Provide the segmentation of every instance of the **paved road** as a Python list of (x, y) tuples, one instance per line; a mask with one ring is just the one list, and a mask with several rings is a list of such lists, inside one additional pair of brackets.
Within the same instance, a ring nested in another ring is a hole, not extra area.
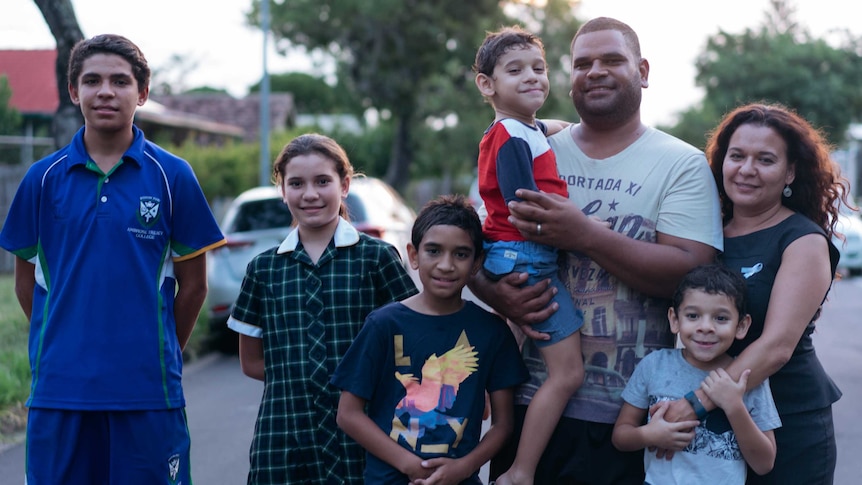
[[(244, 485), (248, 466), (247, 455), (263, 384), (247, 378), (241, 374), (237, 357), (209, 356), (187, 367), (184, 380), (192, 440), (192, 464), (195, 483), (201, 485)], [(835, 485), (854, 485), (861, 482), (862, 472), (862, 422), (858, 410), (862, 402), (862, 378), (859, 373), (862, 363), (862, 277), (837, 282), (826, 304), (814, 338), (817, 351), (826, 369), (845, 394), (834, 407), (834, 414), (839, 453)], [(4, 484), (22, 484), (24, 453), (23, 446), (17, 444), (0, 452), (0, 481)]]
[(184, 389), (187, 401), (187, 412), (192, 442), (192, 470), (194, 483), (202, 485), (245, 485), (248, 471), (248, 453), (264, 383), (245, 377), (240, 370), (238, 358), (215, 355), (210, 362), (204, 362), (187, 370), (184, 376)]
[(862, 278), (857, 277), (836, 282), (828, 300), (824, 306), (822, 315), (813, 338), (817, 353), (827, 372), (843, 392), (843, 396), (833, 407), (833, 418), (835, 423), (838, 458), (835, 480), (835, 485), (854, 485), (862, 482), (862, 421), (859, 410), (862, 405), (862, 331)]

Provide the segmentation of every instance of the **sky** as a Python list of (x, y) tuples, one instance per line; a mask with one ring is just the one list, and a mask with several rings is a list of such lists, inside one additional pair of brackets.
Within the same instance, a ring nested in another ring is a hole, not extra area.
[[(103, 0), (71, 0), (81, 28), (86, 37), (102, 33), (120, 33), (139, 45), (153, 69), (166, 68), (173, 56), (180, 55), (197, 63), (197, 68), (186, 77), (186, 87), (208, 86), (225, 89), (236, 97), (245, 95), (249, 87), (261, 79), (263, 71), (263, 33), (244, 25), (244, 12), (250, 9), (251, 0), (117, 0), (107, 3)], [(704, 94), (694, 85), (694, 60), (706, 45), (706, 38), (722, 30), (735, 34), (762, 24), (770, 0), (583, 0), (576, 15), (583, 20), (600, 16), (610, 16), (628, 23), (639, 34), (643, 56), (650, 62), (650, 87), (643, 93), (642, 120), (651, 125), (672, 123), (676, 114), (700, 100)], [(33, 0), (0, 0), (3, 4), (0, 19), (0, 49), (50, 49), (55, 47), (54, 40)], [(816, 36), (825, 36), (830, 30), (847, 28), (857, 36), (862, 36), (862, 3), (844, 0), (795, 0), (798, 21)], [(286, 57), (276, 54), (270, 36), (267, 63), (270, 73), (297, 71), (315, 73), (316, 67), (304, 56), (297, 54)]]

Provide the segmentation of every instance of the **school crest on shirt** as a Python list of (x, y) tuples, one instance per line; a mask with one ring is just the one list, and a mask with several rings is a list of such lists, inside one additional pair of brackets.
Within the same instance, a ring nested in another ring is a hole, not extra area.
[(140, 199), (138, 217), (141, 225), (148, 228), (153, 226), (160, 218), (160, 199), (150, 196), (142, 196)]
[(168, 460), (168, 471), (171, 482), (175, 482), (177, 476), (179, 472), (180, 460), (180, 454), (173, 454)]

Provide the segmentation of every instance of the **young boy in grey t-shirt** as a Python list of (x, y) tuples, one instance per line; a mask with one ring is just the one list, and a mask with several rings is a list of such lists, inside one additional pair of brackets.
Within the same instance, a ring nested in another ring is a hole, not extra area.
[[(781, 424), (767, 381), (746, 393), (747, 380), (750, 370), (746, 370), (737, 383), (724, 369), (733, 359), (726, 352), (735, 339), (744, 338), (750, 325), (750, 316), (745, 313), (746, 284), (742, 276), (719, 264), (701, 265), (690, 271), (679, 285), (668, 313), (671, 328), (685, 348), (657, 350), (645, 356), (637, 366), (622, 394), (624, 402), (613, 432), (613, 443), (621, 451), (631, 451), (653, 447), (676, 451), (671, 460), (657, 458), (654, 452), (645, 451), (646, 484), (696, 484), (700, 483), (743, 484), (747, 473), (746, 464), (758, 475), (772, 470), (776, 452), (774, 432)], [(663, 418), (667, 404), (682, 397), (690, 401), (700, 421), (667, 422)], [(713, 412), (707, 413), (691, 389), (699, 387), (718, 405)], [(649, 412), (649, 423), (642, 424)]]

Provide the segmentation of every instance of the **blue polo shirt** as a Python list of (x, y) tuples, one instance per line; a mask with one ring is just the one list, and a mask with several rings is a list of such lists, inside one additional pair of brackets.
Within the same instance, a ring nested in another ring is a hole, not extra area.
[(32, 372), (31, 392), (27, 407), (82, 410), (145, 410), (184, 407), (181, 383), (182, 357), (176, 335), (174, 312), (175, 279), (173, 262), (192, 258), (225, 242), (189, 163), (146, 140), (143, 132), (133, 126), (134, 141), (111, 172), (104, 175), (85, 151), (82, 127), (69, 145), (32, 165), (19, 187), (0, 235), (0, 246), (37, 266), (29, 341), (29, 353)]

